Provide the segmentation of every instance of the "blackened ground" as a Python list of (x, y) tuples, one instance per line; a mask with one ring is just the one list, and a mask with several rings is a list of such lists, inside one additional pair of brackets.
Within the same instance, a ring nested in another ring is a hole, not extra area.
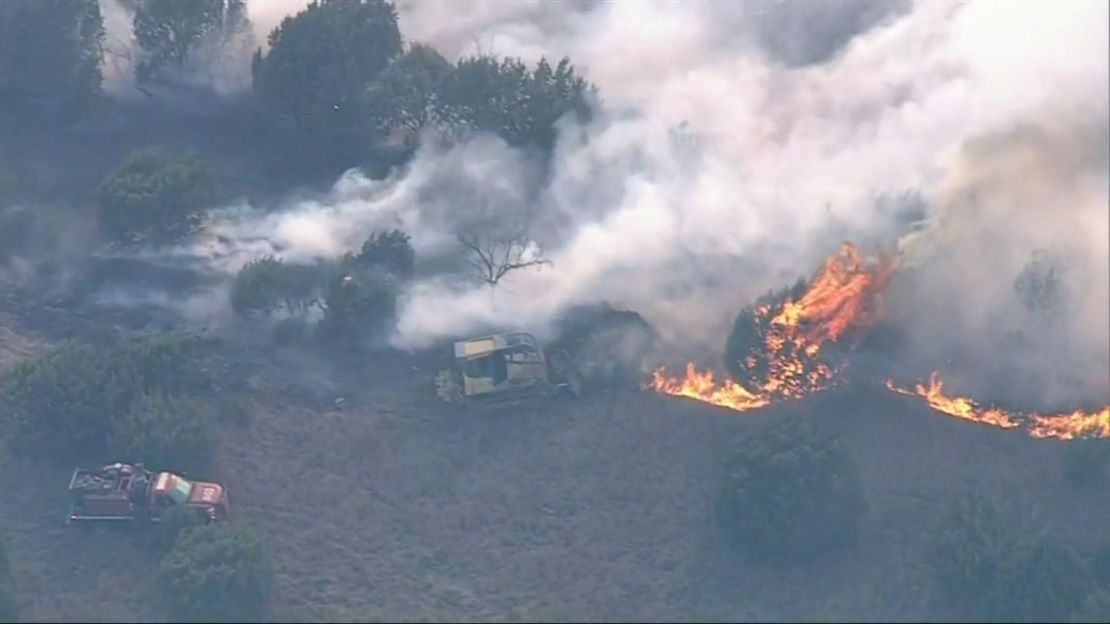
[[(746, 415), (644, 392), (620, 392), (552, 403), (536, 411), (468, 415), (439, 403), (432, 380), (442, 357), (378, 356), (332, 366), (291, 351), (236, 358), (254, 417), (249, 427), (227, 431), (214, 475), (230, 487), (234, 522), (250, 523), (264, 535), (278, 571), (270, 618), (279, 621), (585, 620), (589, 621), (910, 620), (959, 618), (933, 605), (917, 542), (935, 522), (947, 497), (966, 487), (985, 488), (1037, 508), (1062, 538), (1085, 551), (1109, 539), (1110, 496), (1064, 487), (1059, 473), (1066, 444), (957, 421), (876, 386), (856, 386)], [(711, 508), (722, 460), (735, 440), (789, 413), (841, 434), (861, 472), (869, 505), (857, 546), (803, 566), (778, 571), (749, 564), (722, 549)], [(160, 618), (155, 580), (158, 558), (144, 532), (88, 530), (62, 527), (69, 467), (46, 467), (4, 456), (0, 473), (0, 516), (15, 572), (17, 597), (27, 621), (147, 620)], [(35, 341), (11, 331), (0, 336), (9, 346), (1, 367), (34, 351)]]

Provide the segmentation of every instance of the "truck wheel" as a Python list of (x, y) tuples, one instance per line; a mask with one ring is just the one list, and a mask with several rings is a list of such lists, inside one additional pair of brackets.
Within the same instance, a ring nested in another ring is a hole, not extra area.
[(560, 349), (551, 353), (550, 361), (552, 373), (556, 382), (560, 384), (574, 397), (579, 397), (582, 392), (583, 380), (577, 364), (567, 351)]

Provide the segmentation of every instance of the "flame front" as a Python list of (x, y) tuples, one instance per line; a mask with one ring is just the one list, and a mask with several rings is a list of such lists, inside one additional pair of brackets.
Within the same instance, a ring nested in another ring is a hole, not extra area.
[(959, 418), (1007, 429), (1024, 427), (1033, 438), (1056, 438), (1066, 440), (1091, 437), (1110, 438), (1110, 405), (1099, 411), (1090, 413), (1078, 410), (1069, 414), (1047, 415), (1010, 412), (997, 408), (983, 408), (970, 398), (958, 396), (952, 397), (943, 394), (943, 382), (936, 371), (930, 375), (929, 385), (917, 384), (914, 390), (903, 389), (887, 379), (886, 385), (889, 389), (900, 394), (921, 397), (935, 410)]
[(1067, 414), (1045, 416), (1034, 414), (1029, 427), (1029, 434), (1037, 438), (1047, 438), (1051, 437), (1067, 440), (1092, 437), (1103, 438), (1110, 438), (1110, 404), (1097, 412), (1089, 413), (1080, 410)]
[(872, 325), (879, 316), (882, 292), (894, 274), (894, 263), (881, 254), (877, 265), (869, 267), (853, 244), (845, 243), (838, 254), (830, 257), (811, 281), (807, 291), (796, 301), (787, 299), (773, 309), (771, 305), (759, 305), (752, 310), (756, 339), (751, 351), (744, 359), (741, 366), (747, 374), (744, 386), (732, 379), (725, 379), (722, 387), (717, 387), (711, 372), (699, 373), (692, 363), (687, 365), (685, 378), (668, 378), (662, 368), (655, 371), (652, 387), (658, 392), (691, 398), (741, 411), (763, 407), (780, 398), (794, 399), (829, 388), (838, 379), (838, 371), (819, 358), (823, 346), (837, 341), (854, 329), (864, 329)]
[[(690, 398), (739, 411), (747, 411), (764, 407), (779, 399), (796, 399), (828, 388), (840, 379), (840, 372), (821, 359), (823, 348), (855, 334), (856, 341), (882, 317), (883, 292), (897, 271), (898, 262), (881, 254), (875, 264), (869, 266), (852, 244), (845, 243), (838, 254), (829, 258), (797, 300), (786, 299), (780, 303), (759, 305), (753, 308), (753, 347), (740, 364), (746, 376), (742, 383), (727, 377), (719, 387), (711, 371), (699, 372), (693, 363), (687, 364), (685, 378), (668, 378), (663, 367), (654, 371), (651, 388), (660, 393)], [(946, 395), (938, 372), (930, 375), (928, 386), (920, 383), (912, 389), (900, 388), (887, 379), (886, 386), (896, 393), (922, 398), (936, 411), (955, 417), (1004, 429), (1024, 428), (1032, 437), (1068, 440), (1091, 437), (1110, 438), (1110, 405), (1095, 412), (1076, 411), (1069, 414), (1046, 415), (1011, 412), (995, 407), (984, 407), (969, 397)]]
[(745, 388), (730, 380), (726, 380), (720, 388), (715, 385), (713, 372), (699, 373), (693, 363), (688, 363), (686, 369), (686, 379), (667, 379), (663, 367), (654, 371), (654, 389), (662, 393), (690, 398), (739, 411), (746, 411), (763, 407), (769, 404), (769, 398), (751, 393)]
[(918, 383), (913, 391), (897, 387), (888, 379), (886, 383), (888, 388), (898, 393), (911, 396), (919, 396), (925, 399), (932, 408), (943, 413), (970, 421), (988, 424), (1006, 429), (1019, 427), (1020, 423), (1005, 411), (995, 408), (984, 409), (971, 399), (966, 397), (949, 397), (943, 394), (943, 382), (935, 371), (931, 374), (928, 387)]
[(878, 319), (882, 300), (880, 294), (894, 275), (895, 263), (881, 253), (876, 267), (868, 267), (856, 247), (846, 242), (841, 248), (840, 254), (827, 259), (822, 270), (813, 281), (806, 293), (796, 302), (787, 301), (771, 322), (774, 326), (788, 327), (789, 340), (812, 357), (816, 356), (822, 344), (826, 342), (835, 342), (852, 327), (870, 327)]

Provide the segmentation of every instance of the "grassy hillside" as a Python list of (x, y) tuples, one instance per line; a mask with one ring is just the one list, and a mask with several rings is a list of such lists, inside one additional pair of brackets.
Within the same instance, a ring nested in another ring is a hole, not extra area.
[[(278, 621), (585, 620), (681, 621), (941, 619), (955, 617), (934, 603), (918, 545), (949, 496), (964, 487), (980, 487), (1039, 510), (1059, 535), (1085, 551), (1110, 540), (1110, 497), (1064, 487), (1060, 474), (1066, 444), (956, 421), (878, 387), (845, 389), (747, 415), (647, 393), (622, 393), (551, 404), (535, 412), (467, 416), (438, 402), (432, 389), (433, 366), (418, 358), (367, 359), (354, 366), (327, 367), (295, 355), (276, 356), (238, 366), (249, 383), (253, 420), (248, 428), (228, 432), (213, 475), (229, 484), (234, 519), (251, 523), (263, 534), (275, 559), (277, 580), (270, 614)], [(858, 548), (784, 570), (753, 565), (726, 551), (713, 521), (713, 498), (724, 457), (735, 440), (789, 413), (841, 434), (861, 472), (871, 510), (864, 516)], [(152, 578), (158, 563), (147, 532), (128, 530), (102, 531), (63, 527), (67, 471), (4, 457), (1, 485), (9, 497), (1, 512), (17, 580), (16, 595), (26, 620), (149, 620), (162, 618)]]

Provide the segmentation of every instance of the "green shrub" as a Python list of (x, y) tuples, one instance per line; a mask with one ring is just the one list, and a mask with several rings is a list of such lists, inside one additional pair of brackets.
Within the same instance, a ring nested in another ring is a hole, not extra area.
[(107, 344), (68, 343), (41, 357), (20, 363), (0, 380), (0, 421), (14, 449), (68, 461), (72, 458), (95, 458), (107, 452), (116, 421), (132, 409), (132, 404), (145, 393), (160, 392), (171, 396), (204, 392), (210, 388), (210, 379), (199, 363), (200, 342), (173, 336), (119, 341)]
[(189, 529), (180, 534), (169, 553), (163, 558), (159, 573), (159, 581), (168, 615), (175, 621), (207, 622), (212, 621), (256, 621), (263, 613), (270, 594), (273, 576), (272, 563), (261, 541), (251, 530), (240, 524), (218, 523)]
[(310, 308), (320, 302), (324, 273), (314, 266), (299, 264), (286, 264), (272, 256), (266, 256), (247, 263), (237, 274), (231, 289), (231, 304), (238, 314), (245, 316), (261, 314), (265, 315), (280, 311), (293, 315), (304, 316)]
[(751, 557), (762, 560), (783, 562), (809, 559), (827, 548), (853, 543), (859, 519), (866, 509), (857, 469), (836, 438), (820, 433), (797, 419), (791, 418), (776, 423), (743, 441), (735, 450), (726, 465), (718, 502), (718, 516), (734, 544)]
[(171, 549), (179, 537), (188, 531), (207, 524), (207, 519), (205, 513), (199, 509), (185, 506), (174, 506), (165, 516), (162, 522), (158, 525), (155, 537), (157, 545), (160, 551), (167, 552)]
[(1024, 515), (1004, 512), (992, 498), (965, 492), (950, 504), (933, 535), (927, 552), (940, 598), (963, 609), (969, 617), (1018, 621), (1059, 621), (1073, 613), (1086, 591), (1088, 579), (1086, 569), (1071, 550), (1053, 540), (1050, 533), (1032, 524)]
[(206, 404), (192, 399), (174, 397), (155, 391), (141, 396), (133, 402), (129, 410), (118, 415), (112, 420), (108, 448), (111, 455), (155, 466), (170, 466), (177, 470), (204, 470), (211, 466), (215, 456), (219, 440), (209, 408)]
[(363, 244), (358, 254), (347, 253), (342, 260), (344, 266), (361, 271), (372, 270), (384, 271), (401, 279), (411, 278), (415, 264), (415, 253), (407, 234), (398, 229), (386, 232), (374, 232)]
[(100, 186), (97, 197), (100, 209), (100, 223), (102, 231), (115, 241), (130, 244), (171, 242), (193, 233), (202, 221), (206, 210), (218, 202), (218, 190), (213, 169), (195, 154), (174, 156), (159, 149), (145, 149), (132, 153), (120, 168)]
[(379, 337), (389, 328), (396, 318), (398, 284), (392, 277), (375, 272), (352, 272), (335, 276), (330, 282), (325, 299), (324, 316), (318, 328), (320, 337), (327, 342), (353, 345), (362, 341)]

